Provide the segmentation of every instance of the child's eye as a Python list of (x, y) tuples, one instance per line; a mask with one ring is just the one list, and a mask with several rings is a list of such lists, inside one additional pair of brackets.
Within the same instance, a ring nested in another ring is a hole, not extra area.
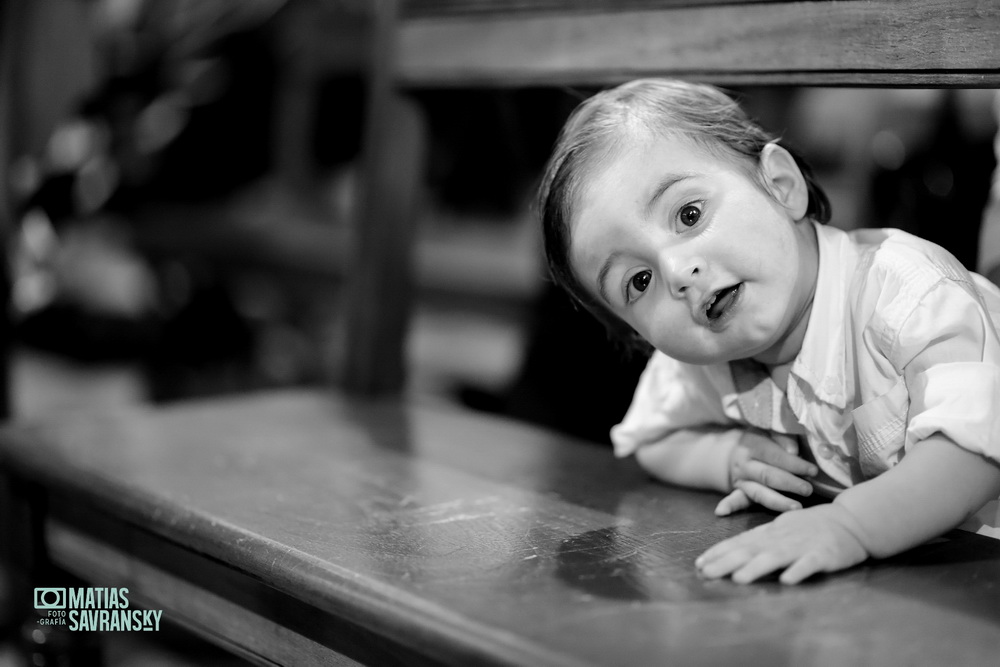
[(690, 204), (684, 206), (679, 212), (678, 216), (682, 224), (688, 227), (692, 227), (697, 224), (701, 216), (701, 209), (697, 206)]
[(626, 290), (626, 300), (629, 304), (636, 299), (640, 293), (644, 292), (649, 286), (651, 279), (651, 272), (646, 270), (636, 273), (629, 281)]

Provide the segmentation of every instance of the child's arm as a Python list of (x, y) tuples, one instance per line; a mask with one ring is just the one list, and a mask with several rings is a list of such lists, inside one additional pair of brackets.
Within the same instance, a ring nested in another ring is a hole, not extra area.
[(752, 500), (778, 512), (801, 507), (797, 502), (782, 495), (779, 491), (810, 495), (813, 486), (800, 477), (818, 474), (816, 467), (797, 456), (798, 446), (796, 439), (739, 426), (725, 413), (717, 375), (722, 372), (728, 377), (729, 369), (684, 364), (657, 352), (653, 354), (638, 383), (633, 400), (623, 420), (610, 431), (617, 457), (635, 455), (639, 463), (654, 477), (672, 484), (729, 493), (716, 508), (716, 514), (724, 515), (747, 507)]
[(876, 477), (844, 491), (832, 503), (781, 515), (774, 521), (712, 547), (695, 562), (704, 575), (713, 578), (731, 575), (736, 582), (750, 582), (770, 572), (782, 571), (781, 581), (794, 584), (815, 573), (843, 569), (873, 556), (882, 557), (901, 552), (961, 524), (969, 515), (1000, 494), (1000, 421), (996, 413), (1000, 391), (1000, 342), (994, 322), (1000, 309), (999, 294), (965, 275), (955, 260), (904, 236), (883, 246), (864, 273), (853, 321), (856, 340), (865, 340), (866, 352), (901, 375), (908, 393), (906, 437), (914, 443), (899, 451), (896, 464)]
[(777, 512), (802, 508), (800, 503), (785, 496), (780, 491), (806, 496), (811, 494), (812, 486), (802, 478), (815, 475), (818, 471), (814, 465), (798, 457), (796, 441), (790, 437), (756, 430), (718, 426), (680, 429), (659, 442), (645, 445), (637, 450), (636, 457), (641, 466), (656, 478), (672, 484), (730, 492), (716, 507), (716, 514), (722, 516), (745, 508), (753, 501)]
[(696, 565), (704, 576), (712, 579), (730, 575), (737, 583), (748, 583), (771, 572), (785, 570), (779, 579), (784, 583), (795, 584), (817, 572), (831, 572), (855, 565), (870, 556), (883, 557), (895, 554), (919, 544), (958, 525), (986, 502), (1000, 495), (1000, 465), (958, 446), (942, 435), (935, 434), (919, 443), (894, 467), (877, 477), (844, 491), (832, 503), (781, 515), (772, 522), (715, 545), (696, 560)]

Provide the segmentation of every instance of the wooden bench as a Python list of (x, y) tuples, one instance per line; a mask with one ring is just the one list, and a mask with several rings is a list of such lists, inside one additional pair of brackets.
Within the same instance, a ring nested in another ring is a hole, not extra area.
[(992, 665), (1000, 648), (1000, 542), (960, 531), (901, 555), (796, 587), (770, 582), (751, 586), (699, 579), (692, 562), (708, 545), (771, 518), (759, 510), (720, 520), (712, 515), (717, 496), (651, 482), (632, 461), (613, 462), (607, 449), (511, 422), (434, 407), (347, 400), (321, 392), (280, 392), (107, 414), (64, 416), (0, 431), (0, 466), (21, 522), (14, 544), (34, 578), (23, 577), (22, 599), (31, 600), (30, 586), (57, 586), (38, 565), (47, 559), (95, 587), (128, 587), (130, 600), (260, 664), (331, 665), (343, 657), (370, 665), (474, 665), (842, 664)]

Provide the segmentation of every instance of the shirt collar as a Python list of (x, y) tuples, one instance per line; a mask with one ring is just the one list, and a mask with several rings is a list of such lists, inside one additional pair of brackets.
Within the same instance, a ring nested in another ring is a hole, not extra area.
[(857, 252), (845, 231), (813, 222), (818, 241), (819, 259), (816, 290), (802, 347), (791, 368), (790, 374), (807, 385), (815, 397), (840, 409), (845, 409), (850, 391), (848, 384), (850, 378), (846, 368), (846, 307), (850, 278), (857, 262)]

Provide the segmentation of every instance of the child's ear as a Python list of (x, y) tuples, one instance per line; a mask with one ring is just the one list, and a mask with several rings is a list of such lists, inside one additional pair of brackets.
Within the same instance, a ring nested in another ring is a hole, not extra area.
[(767, 186), (779, 203), (785, 207), (796, 221), (800, 220), (805, 217), (809, 202), (809, 194), (805, 179), (794, 158), (787, 150), (776, 143), (772, 142), (765, 145), (760, 155), (760, 167)]

